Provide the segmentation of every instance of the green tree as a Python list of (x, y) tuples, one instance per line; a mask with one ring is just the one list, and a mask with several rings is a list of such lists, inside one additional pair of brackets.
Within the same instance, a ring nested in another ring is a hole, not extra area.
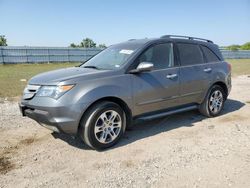
[(84, 38), (80, 44), (81, 47), (88, 48), (95, 48), (96, 47), (96, 43), (91, 39), (89, 38), (85, 38), (85, 40)]
[(242, 50), (250, 50), (250, 42), (248, 42), (244, 44), (239, 48)]
[(227, 47), (228, 50), (235, 51), (239, 50), (241, 46), (239, 45), (231, 45)]
[(7, 46), (7, 40), (4, 35), (0, 35), (0, 46)]
[(71, 42), (70, 47), (75, 48), (79, 46), (73, 43), (72, 44)]
[(101, 48), (106, 48), (108, 47), (104, 44), (99, 44), (98, 47)]

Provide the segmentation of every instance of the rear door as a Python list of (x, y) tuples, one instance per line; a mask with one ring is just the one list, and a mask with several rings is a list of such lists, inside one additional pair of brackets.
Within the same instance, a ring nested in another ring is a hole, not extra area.
[(205, 46), (201, 45), (201, 48), (203, 52), (205, 58), (206, 64), (205, 71), (208, 75), (210, 78), (210, 80), (214, 80), (212, 79), (216, 78), (216, 70), (215, 72), (216, 68), (218, 71), (218, 65), (220, 64), (217, 64), (221, 61), (217, 55), (209, 48)]
[(179, 87), (179, 69), (176, 65), (174, 60), (173, 43), (159, 43), (161, 44), (156, 44), (150, 47), (144, 52), (139, 56), (136, 63), (138, 64), (141, 62), (150, 62), (154, 64), (154, 70), (149, 72), (145, 72), (138, 74), (132, 74), (134, 102), (134, 115), (137, 115), (149, 112), (165, 109), (174, 106), (178, 105)]
[(210, 84), (210, 77), (209, 75), (211, 71), (212, 70), (208, 69), (204, 59), (203, 54), (199, 45), (198, 44), (186, 43), (177, 43), (178, 54), (178, 58), (180, 62), (180, 103), (182, 104), (197, 103), (201, 102), (202, 99), (204, 95), (204, 91), (205, 93)]

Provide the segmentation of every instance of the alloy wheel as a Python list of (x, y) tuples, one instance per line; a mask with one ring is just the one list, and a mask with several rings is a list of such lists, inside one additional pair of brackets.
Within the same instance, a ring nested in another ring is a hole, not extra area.
[(215, 90), (211, 95), (209, 100), (209, 104), (208, 104), (210, 111), (214, 114), (218, 113), (222, 109), (223, 101), (223, 95), (221, 91), (219, 90)]
[(116, 111), (112, 110), (110, 110), (103, 112), (97, 119), (97, 120), (95, 124), (94, 133), (96, 138), (100, 143), (107, 144), (115, 140), (118, 136), (121, 130), (122, 124), (122, 120), (120, 116)]

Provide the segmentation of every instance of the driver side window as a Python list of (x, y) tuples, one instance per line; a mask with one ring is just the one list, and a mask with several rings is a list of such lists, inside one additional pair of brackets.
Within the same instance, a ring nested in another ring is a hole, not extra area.
[(155, 70), (168, 68), (174, 66), (174, 61), (173, 44), (171, 43), (165, 43), (163, 44), (158, 44), (153, 46), (149, 48), (139, 56), (139, 63), (144, 62), (149, 62), (153, 64)]

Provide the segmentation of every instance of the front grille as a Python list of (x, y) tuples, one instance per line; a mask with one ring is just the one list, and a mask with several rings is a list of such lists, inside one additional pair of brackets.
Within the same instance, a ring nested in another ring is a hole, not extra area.
[(36, 85), (27, 85), (25, 89), (24, 88), (23, 97), (24, 100), (28, 100), (34, 97), (35, 95), (38, 91), (38, 89), (42, 86)]

